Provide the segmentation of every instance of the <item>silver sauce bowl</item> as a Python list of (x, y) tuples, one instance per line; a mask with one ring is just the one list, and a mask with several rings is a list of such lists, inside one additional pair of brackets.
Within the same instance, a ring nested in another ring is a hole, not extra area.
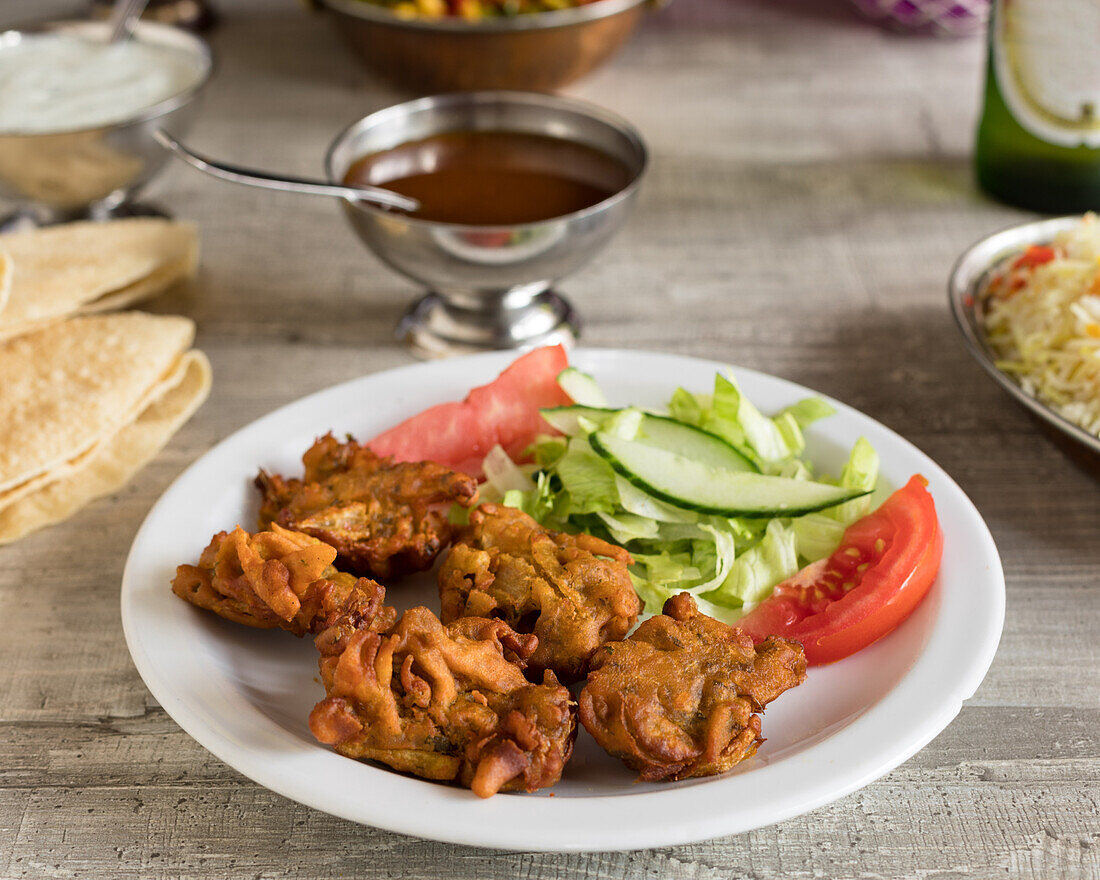
[[(0, 220), (0, 230), (27, 223), (38, 225), (81, 219), (106, 219), (110, 217), (159, 212), (131, 202), (136, 193), (154, 177), (170, 156), (153, 138), (153, 133), (161, 127), (181, 136), (189, 129), (197, 113), (198, 99), (211, 74), (214, 64), (209, 46), (198, 37), (170, 26), (143, 22), (135, 26), (133, 38), (151, 44), (167, 46), (192, 56), (200, 75), (194, 84), (169, 98), (118, 121), (103, 126), (48, 133), (0, 133), (0, 198), (15, 204), (15, 212)], [(20, 30), (0, 31), (0, 51), (27, 35), (56, 32), (106, 41), (108, 23), (63, 21)]]
[(360, 238), (388, 267), (429, 289), (410, 309), (398, 325), (397, 335), (421, 357), (438, 357), (489, 349), (527, 348), (558, 342), (571, 345), (579, 331), (579, 320), (571, 304), (551, 288), (559, 281), (591, 260), (620, 228), (632, 205), (647, 164), (647, 151), (637, 131), (626, 121), (593, 105), (570, 99), (528, 92), (481, 91), (427, 97), (386, 108), (357, 121), (336, 138), (326, 156), (326, 173), (331, 182), (341, 182), (352, 164), (363, 156), (445, 132), (479, 130), (538, 134), (569, 140), (601, 151), (622, 162), (630, 174), (626, 187), (590, 208), (540, 222), (503, 226), (478, 226), (426, 221), (360, 203), (343, 202), (343, 210)]

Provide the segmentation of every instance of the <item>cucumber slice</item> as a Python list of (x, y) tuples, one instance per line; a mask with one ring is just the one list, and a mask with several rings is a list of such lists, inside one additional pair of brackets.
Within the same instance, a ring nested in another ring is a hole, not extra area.
[(643, 417), (638, 442), (667, 452), (674, 453), (699, 464), (739, 472), (760, 472), (755, 464), (732, 445), (722, 438), (705, 430), (668, 417), (646, 413)]
[(608, 402), (604, 394), (592, 376), (574, 367), (567, 367), (557, 377), (557, 383), (576, 404), (598, 408), (604, 408), (608, 406)]
[[(724, 439), (701, 428), (684, 423), (671, 417), (642, 412), (639, 433), (634, 439), (640, 443), (680, 455), (701, 464), (733, 471), (759, 472), (757, 465)], [(540, 410), (542, 417), (555, 428), (570, 437), (582, 433), (580, 419), (601, 426), (623, 410), (574, 405)]]
[(755, 518), (799, 515), (823, 509), (868, 493), (861, 490), (742, 471), (738, 472), (701, 463), (679, 454), (635, 441), (628, 441), (598, 430), (588, 438), (593, 450), (610, 464), (613, 469), (631, 483), (661, 500), (681, 508), (730, 518), (737, 517)]

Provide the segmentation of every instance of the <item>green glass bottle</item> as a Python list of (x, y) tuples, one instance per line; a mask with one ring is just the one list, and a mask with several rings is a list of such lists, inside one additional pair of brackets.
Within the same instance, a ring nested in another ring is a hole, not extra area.
[(1017, 206), (1045, 213), (1077, 213), (1100, 208), (1100, 0), (995, 0), (989, 27), (989, 48), (984, 106), (976, 144), (976, 166), (979, 185), (994, 197)]

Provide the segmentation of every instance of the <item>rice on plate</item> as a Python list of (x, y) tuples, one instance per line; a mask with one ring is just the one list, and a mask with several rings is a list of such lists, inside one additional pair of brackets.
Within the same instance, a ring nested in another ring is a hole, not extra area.
[(1060, 233), (1047, 245), (1032, 245), (1023, 253), (1007, 261), (982, 293), (982, 321), (988, 342), (997, 356), (996, 367), (1016, 378), (1024, 390), (1092, 434), (1100, 436), (1100, 221), (1091, 212), (1076, 226)]

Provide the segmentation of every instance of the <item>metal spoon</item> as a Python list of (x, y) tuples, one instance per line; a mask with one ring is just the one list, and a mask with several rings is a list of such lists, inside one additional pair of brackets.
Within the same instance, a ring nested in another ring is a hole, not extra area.
[(189, 165), (213, 177), (241, 184), (280, 191), (337, 197), (355, 201), (363, 201), (411, 212), (419, 209), (420, 203), (416, 200), (383, 188), (364, 185), (339, 185), (321, 181), (290, 177), (275, 176), (258, 170), (241, 168), (213, 161), (190, 150), (162, 129), (152, 132), (156, 141)]
[(109, 23), (109, 37), (108, 42), (113, 43), (130, 38), (135, 25), (140, 18), (149, 0), (116, 0), (111, 12)]

